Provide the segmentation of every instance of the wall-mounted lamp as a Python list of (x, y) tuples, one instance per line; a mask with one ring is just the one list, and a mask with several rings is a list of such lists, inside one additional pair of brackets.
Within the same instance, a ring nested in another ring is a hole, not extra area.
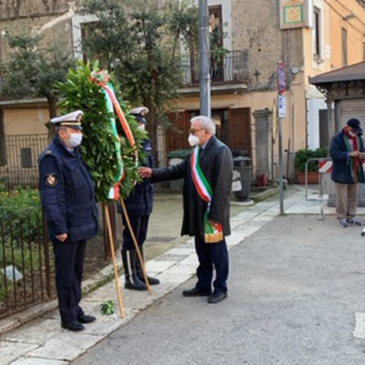
[(349, 14), (347, 16), (343, 17), (343, 20), (347, 20), (355, 18), (356, 18), (358, 17), (354, 14), (353, 13)]

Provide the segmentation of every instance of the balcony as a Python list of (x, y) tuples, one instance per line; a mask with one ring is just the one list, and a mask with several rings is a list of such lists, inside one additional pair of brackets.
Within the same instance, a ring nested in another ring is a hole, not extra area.
[[(211, 58), (210, 76), (211, 78), (212, 92), (214, 86), (230, 86), (246, 84), (249, 78), (248, 59), (248, 51), (230, 51), (219, 60)], [(195, 88), (199, 86), (199, 78), (200, 56), (199, 54), (189, 56), (185, 56), (182, 61), (183, 81), (181, 92), (184, 93), (184, 88)]]

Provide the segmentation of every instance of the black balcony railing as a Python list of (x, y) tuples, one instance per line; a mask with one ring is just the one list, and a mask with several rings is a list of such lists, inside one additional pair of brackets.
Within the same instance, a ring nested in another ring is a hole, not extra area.
[[(248, 60), (248, 51), (230, 51), (221, 57), (215, 57), (212, 55), (210, 59), (210, 73), (212, 84), (230, 84), (247, 81), (249, 77)], [(200, 54), (193, 54), (195, 55), (185, 56), (182, 61), (183, 81), (183, 86), (187, 87), (190, 86), (198, 86), (199, 81)]]

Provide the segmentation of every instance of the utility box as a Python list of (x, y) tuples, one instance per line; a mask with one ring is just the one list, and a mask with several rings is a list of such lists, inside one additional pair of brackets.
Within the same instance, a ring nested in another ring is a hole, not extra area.
[[(168, 165), (171, 166), (176, 165), (180, 163), (184, 160), (191, 154), (191, 150), (187, 150), (176, 150), (169, 152), (166, 156), (168, 160)], [(170, 181), (170, 190), (174, 192), (182, 192), (183, 188), (184, 179), (180, 179), (178, 180), (174, 180)]]
[(248, 200), (251, 190), (252, 169), (251, 162), (251, 158), (242, 156), (238, 156), (233, 158), (234, 168), (233, 174), (232, 189), (234, 195), (237, 200), (242, 201)]

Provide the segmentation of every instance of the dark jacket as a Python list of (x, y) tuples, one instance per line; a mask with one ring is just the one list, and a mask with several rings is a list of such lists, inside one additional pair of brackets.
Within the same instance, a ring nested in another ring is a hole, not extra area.
[[(359, 171), (358, 178), (359, 182), (365, 182), (364, 174), (360, 159), (357, 157), (350, 157), (349, 155), (351, 151), (347, 146), (345, 140), (349, 140), (345, 134), (343, 128), (339, 133), (334, 136), (331, 142), (330, 151), (330, 156), (333, 161), (333, 166), (332, 170), (331, 177), (334, 182), (346, 184), (353, 184), (354, 182), (353, 178), (351, 174), (351, 166), (355, 158), (359, 160)], [(358, 135), (358, 146), (360, 152), (364, 152), (364, 147), (362, 137)]]
[(77, 242), (81, 240), (89, 239), (97, 234), (99, 230), (99, 222), (94, 190), (93, 183), (89, 172), (81, 157), (80, 149), (76, 147), (73, 151), (69, 151), (56, 135), (54, 140), (43, 152), (38, 160), (40, 173), (39, 182), (39, 188), (42, 205), (46, 215), (50, 237), (53, 242), (59, 242), (54, 236), (66, 233), (68, 234), (67, 242)]
[[(153, 193), (154, 189), (150, 179), (145, 179), (141, 182), (137, 183), (134, 189), (129, 197), (125, 201), (126, 208), (129, 216), (143, 216), (151, 214), (153, 209)], [(151, 149), (151, 145), (149, 140), (144, 140), (143, 145), (143, 151), (146, 156), (146, 159), (142, 166), (153, 168), (154, 164), (153, 161), (153, 157)], [(123, 214), (120, 204), (118, 204), (118, 212)]]
[[(232, 182), (233, 165), (232, 154), (227, 146), (213, 136), (208, 142), (206, 146), (200, 153), (200, 166), (203, 173), (210, 185), (213, 191), (213, 196), (208, 219), (222, 224), (224, 235), (227, 236), (230, 234), (230, 194)], [(207, 208), (207, 204), (198, 194), (192, 179), (191, 168), (191, 156), (179, 164), (167, 168), (153, 169), (152, 182), (174, 180), (184, 178), (183, 196), (184, 214), (181, 235), (186, 235), (204, 237), (204, 215)]]

